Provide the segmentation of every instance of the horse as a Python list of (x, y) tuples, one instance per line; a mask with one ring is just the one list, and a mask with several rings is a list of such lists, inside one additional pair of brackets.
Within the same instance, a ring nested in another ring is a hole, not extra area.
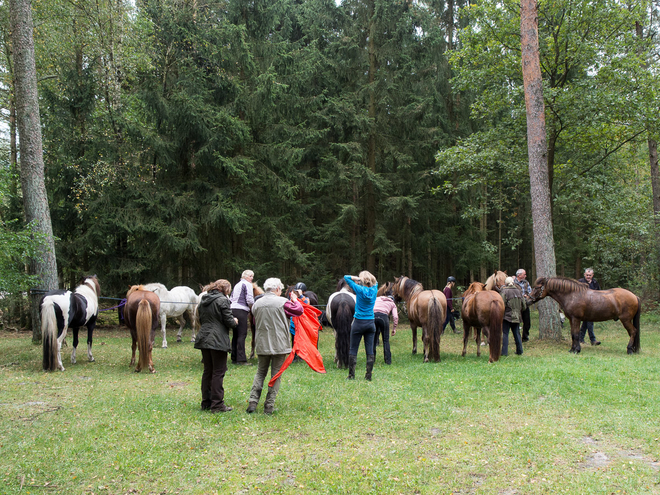
[(132, 339), (132, 355), (130, 366), (135, 364), (136, 345), (139, 351), (139, 359), (135, 372), (140, 372), (143, 367), (147, 367), (151, 373), (155, 373), (152, 357), (152, 351), (156, 330), (159, 326), (160, 299), (153, 291), (147, 290), (141, 285), (133, 285), (126, 294), (126, 303), (124, 309), (125, 322), (130, 331)]
[(508, 276), (506, 272), (497, 270), (493, 274), (489, 276), (484, 284), (486, 290), (497, 290), (497, 291), (505, 285), (505, 280), (507, 276)]
[(580, 321), (603, 321), (619, 319), (628, 332), (630, 338), (627, 347), (627, 354), (640, 353), (640, 322), (641, 304), (639, 298), (627, 289), (617, 288), (606, 290), (591, 290), (588, 285), (573, 279), (561, 277), (541, 277), (536, 280), (530, 296), (531, 301), (535, 302), (549, 296), (557, 302), (570, 322), (571, 326), (572, 345), (570, 352), (578, 354), (581, 350), (579, 339)]
[(334, 361), (339, 369), (348, 368), (351, 327), (355, 311), (356, 297), (343, 278), (338, 283), (336, 290), (328, 299), (326, 309), (326, 318), (334, 330), (335, 336), (335, 348), (336, 352)]
[(405, 276), (395, 278), (392, 290), (396, 302), (405, 301), (413, 339), (413, 354), (417, 354), (417, 327), (422, 326), (422, 338), (424, 346), (424, 362), (429, 362), (429, 356), (435, 363), (440, 360), (439, 346), (443, 323), (446, 317), (447, 303), (446, 298), (442, 291), (436, 290), (424, 290), (422, 284)]
[(192, 331), (191, 342), (195, 341), (197, 327), (194, 317), (194, 310), (199, 303), (199, 299), (194, 290), (186, 286), (177, 286), (168, 291), (164, 285), (159, 283), (144, 284), (145, 289), (156, 293), (160, 300), (160, 318), (162, 337), (162, 347), (167, 349), (166, 330), (166, 323), (167, 317), (174, 317), (179, 321), (180, 327), (177, 336), (177, 342), (182, 342), (182, 332), (186, 321), (183, 314), (187, 313), (191, 323)]
[(490, 350), (489, 364), (498, 361), (501, 355), (502, 339), (502, 329), (505, 306), (501, 295), (494, 291), (485, 289), (485, 285), (480, 282), (473, 282), (463, 294), (463, 302), (461, 312), (464, 334), (463, 339), (464, 347), (461, 355), (465, 357), (471, 327), (475, 328), (475, 340), (477, 347), (477, 356), (480, 357), (480, 343), (482, 330), (488, 341)]
[(73, 329), (73, 349), (71, 355), (71, 363), (76, 365), (76, 352), (78, 344), (78, 335), (79, 327), (86, 326), (88, 333), (87, 341), (88, 347), (88, 358), (90, 362), (95, 362), (92, 352), (93, 333), (98, 315), (98, 299), (100, 295), (100, 285), (96, 275), (83, 277), (80, 281), (74, 292), (62, 290), (49, 291), (40, 301), (41, 329), (43, 340), (43, 369), (47, 371), (53, 371), (57, 368), (64, 372), (61, 356), (61, 347), (69, 327)]

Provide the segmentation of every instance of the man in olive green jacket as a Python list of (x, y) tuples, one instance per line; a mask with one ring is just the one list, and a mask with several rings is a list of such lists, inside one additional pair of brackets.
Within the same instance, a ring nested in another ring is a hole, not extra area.
[[(255, 321), (255, 351), (258, 356), (258, 365), (250, 395), (247, 413), (253, 413), (257, 407), (268, 370), (271, 369), (271, 377), (277, 374), (287, 357), (291, 351), (291, 346), (289, 338), (289, 325), (288, 318), (302, 315), (304, 310), (294, 291), (291, 292), (291, 301), (280, 296), (284, 287), (279, 278), (269, 278), (264, 283), (265, 294), (253, 304), (252, 311)], [(279, 390), (281, 377), (274, 382), (273, 387), (269, 387), (264, 406), (264, 413), (273, 414), (275, 399)]]

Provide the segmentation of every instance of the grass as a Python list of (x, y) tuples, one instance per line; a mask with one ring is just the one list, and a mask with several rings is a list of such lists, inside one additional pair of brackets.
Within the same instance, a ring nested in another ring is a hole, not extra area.
[(462, 336), (449, 334), (442, 337), (440, 363), (423, 365), (421, 355), (411, 356), (410, 330), (404, 326), (392, 340), (393, 365), (385, 367), (379, 347), (373, 382), (364, 381), (365, 355), (361, 347), (356, 382), (345, 381), (346, 371), (333, 367), (334, 341), (331, 331), (321, 333), (320, 345), (328, 374), (314, 374), (304, 363), (295, 364), (285, 372), (274, 416), (263, 415), (263, 398), (256, 415), (244, 413), (256, 367), (231, 367), (225, 379), (226, 402), (236, 408), (230, 413), (212, 415), (199, 410), (200, 353), (189, 342), (177, 344), (171, 336), (169, 349), (161, 349), (159, 336), (154, 351), (155, 375), (136, 374), (129, 368), (130, 338), (127, 331), (107, 326), (95, 332), (94, 363), (87, 362), (84, 339), (79, 347), (78, 364), (70, 365), (70, 347), (63, 350), (64, 372), (41, 372), (41, 347), (32, 345), (28, 333), (0, 332), (0, 493), (84, 493), (107, 494), (142, 493), (403, 493), (440, 494), (605, 493), (660, 493), (660, 401), (658, 318), (651, 315), (642, 318), (642, 353), (631, 357), (626, 354), (627, 333), (619, 323), (596, 324), (596, 336), (604, 343), (598, 347), (586, 346), (578, 357), (569, 353), (569, 341), (554, 343), (531, 340), (520, 357), (513, 354), (489, 366), (487, 350), (477, 359), (473, 340), (464, 359), (460, 356)]

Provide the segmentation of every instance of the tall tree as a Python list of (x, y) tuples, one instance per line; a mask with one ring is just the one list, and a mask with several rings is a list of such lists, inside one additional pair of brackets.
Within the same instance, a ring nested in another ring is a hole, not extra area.
[[(532, 213), (537, 276), (542, 277), (552, 277), (556, 275), (556, 265), (547, 153), (545, 118), (545, 109), (543, 95), (543, 83), (540, 66), (538, 34), (537, 0), (521, 0), (521, 25), (522, 67), (527, 119), (527, 134), (530, 180), (530, 189), (532, 201)], [(549, 297), (539, 303), (539, 330), (541, 338), (561, 338), (561, 330), (557, 306)]]
[[(41, 129), (34, 48), (31, 4), (30, 0), (10, 0), (10, 13), (14, 62), (16, 113), (20, 144), (21, 181), (26, 222), (35, 222), (35, 230), (44, 234), (46, 241), (38, 256), (31, 258), (30, 271), (39, 277), (40, 285), (38, 289), (52, 290), (57, 288), (57, 270), (54, 241), (47, 195), (45, 184)], [(40, 320), (38, 312), (39, 294), (34, 292), (31, 295), (31, 304), (33, 335), (33, 342), (41, 340)]]

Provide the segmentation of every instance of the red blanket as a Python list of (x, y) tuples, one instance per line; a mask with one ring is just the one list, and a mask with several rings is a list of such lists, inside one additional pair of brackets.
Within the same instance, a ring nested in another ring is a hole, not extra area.
[(296, 332), (292, 351), (285, 361), (277, 374), (269, 381), (268, 386), (272, 386), (276, 381), (293, 361), (296, 354), (301, 358), (315, 371), (321, 373), (326, 373), (323, 363), (322, 357), (317, 348), (318, 336), (318, 332), (321, 327), (318, 319), (322, 312), (316, 308), (299, 300), (304, 308), (304, 313), (298, 317), (293, 317)]

